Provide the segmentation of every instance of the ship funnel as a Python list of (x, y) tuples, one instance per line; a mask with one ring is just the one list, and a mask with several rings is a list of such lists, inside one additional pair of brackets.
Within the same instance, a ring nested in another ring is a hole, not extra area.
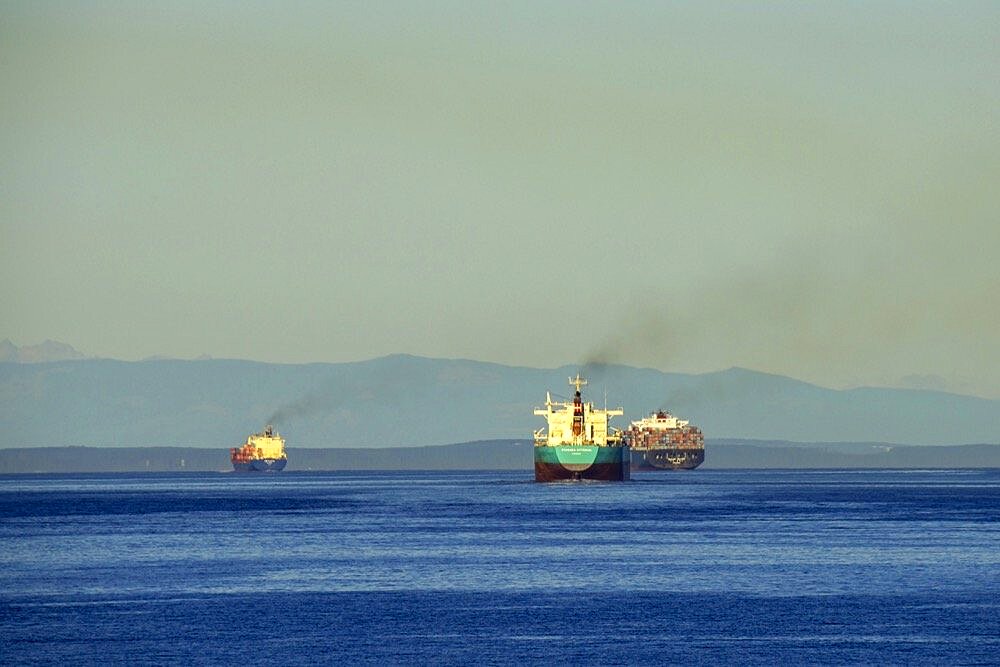
[(575, 436), (580, 436), (583, 432), (583, 423), (584, 419), (580, 388), (588, 382), (582, 378), (578, 373), (575, 379), (571, 378), (569, 383), (577, 388), (573, 400), (573, 413), (571, 433)]

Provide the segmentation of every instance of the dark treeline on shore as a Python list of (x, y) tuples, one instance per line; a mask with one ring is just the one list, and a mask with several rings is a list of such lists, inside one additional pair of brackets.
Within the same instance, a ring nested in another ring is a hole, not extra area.
[[(710, 440), (706, 447), (705, 469), (856, 468), (969, 468), (1000, 467), (1000, 445), (986, 444), (943, 446), (914, 446), (877, 443), (803, 443), (748, 440)], [(363, 470), (531, 470), (532, 444), (525, 440), (489, 440), (438, 446), (373, 448), (288, 448), (288, 471)], [(0, 449), (0, 474), (37, 473), (152, 472), (186, 471), (199, 472), (225, 472), (231, 470), (228, 450), (190, 447), (41, 447)]]

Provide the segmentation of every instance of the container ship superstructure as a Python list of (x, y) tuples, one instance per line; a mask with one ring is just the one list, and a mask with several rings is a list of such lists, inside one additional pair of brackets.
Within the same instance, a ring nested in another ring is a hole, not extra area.
[(609, 418), (625, 414), (622, 409), (596, 409), (592, 403), (583, 403), (580, 388), (588, 383), (578, 375), (568, 383), (577, 389), (571, 402), (554, 402), (547, 391), (544, 409), (535, 409), (533, 414), (546, 417), (548, 429), (542, 428), (534, 432), (534, 465), (536, 481), (587, 480), (622, 481), (630, 479), (629, 446), (623, 442), (620, 431), (609, 426)]
[(275, 431), (271, 425), (267, 425), (263, 431), (249, 436), (243, 446), (231, 449), (231, 461), (235, 471), (244, 472), (256, 472), (279, 471), (283, 470), (287, 463), (287, 457), (285, 451), (285, 440)]
[(649, 417), (633, 422), (623, 435), (623, 440), (628, 443), (631, 453), (631, 470), (667, 470), (694, 469), (705, 461), (704, 436), (698, 427), (690, 425), (688, 421), (679, 419), (663, 409), (652, 413)]

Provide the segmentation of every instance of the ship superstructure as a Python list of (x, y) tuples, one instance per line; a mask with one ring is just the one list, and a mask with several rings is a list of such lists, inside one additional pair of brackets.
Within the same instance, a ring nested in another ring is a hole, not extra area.
[(287, 463), (287, 457), (285, 451), (285, 440), (275, 431), (271, 425), (267, 425), (262, 432), (250, 435), (243, 446), (231, 449), (231, 461), (235, 471), (245, 472), (258, 471), (262, 472), (283, 470)]
[(609, 425), (609, 418), (625, 414), (622, 409), (598, 409), (593, 404), (582, 400), (581, 389), (588, 382), (579, 375), (569, 379), (569, 384), (577, 389), (571, 402), (554, 401), (547, 391), (545, 407), (534, 409), (534, 415), (546, 417), (547, 427), (534, 432), (534, 460), (536, 481), (587, 480), (621, 481), (629, 479), (629, 448), (622, 440), (620, 432)]
[(663, 410), (652, 412), (649, 417), (633, 422), (623, 435), (623, 439), (629, 444), (631, 452), (631, 466), (633, 470), (660, 470), (693, 469), (703, 463), (705, 454), (704, 437), (699, 427), (690, 425), (689, 421), (680, 419)]

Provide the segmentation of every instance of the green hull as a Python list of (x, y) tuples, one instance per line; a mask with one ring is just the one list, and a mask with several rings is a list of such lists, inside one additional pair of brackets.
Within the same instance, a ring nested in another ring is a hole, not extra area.
[(624, 481), (630, 479), (630, 453), (627, 445), (604, 446), (588, 445), (559, 445), (555, 446), (534, 446), (535, 481), (545, 482), (565, 480), (587, 480)]

